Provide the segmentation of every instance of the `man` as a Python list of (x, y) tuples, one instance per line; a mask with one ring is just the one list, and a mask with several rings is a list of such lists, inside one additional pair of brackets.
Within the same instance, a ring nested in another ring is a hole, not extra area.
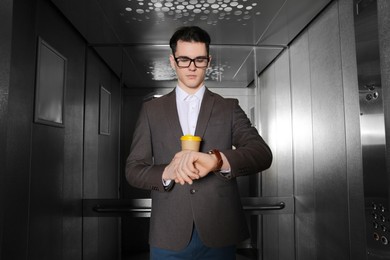
[[(126, 175), (128, 182), (135, 187), (152, 190), (152, 209), (149, 240), (151, 248), (151, 259), (203, 259), (222, 260), (235, 259), (235, 244), (250, 237), (240, 199), (236, 178), (240, 176), (257, 173), (268, 168), (272, 160), (272, 153), (240, 107), (236, 99), (226, 99), (208, 90), (204, 84), (206, 70), (210, 63), (211, 57), (209, 51), (210, 38), (207, 32), (196, 26), (178, 28), (170, 41), (171, 50), (170, 63), (177, 75), (177, 86), (174, 91), (160, 98), (144, 103), (136, 127), (130, 154), (127, 160)], [(186, 133), (203, 137), (200, 152), (181, 151), (180, 137)]]

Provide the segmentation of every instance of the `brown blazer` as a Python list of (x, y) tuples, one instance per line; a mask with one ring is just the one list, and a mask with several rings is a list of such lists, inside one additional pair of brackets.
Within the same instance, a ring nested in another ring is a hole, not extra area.
[[(196, 181), (191, 185), (184, 185), (176, 184), (171, 191), (165, 192), (162, 183), (162, 174), (164, 169), (177, 152), (181, 150), (180, 138), (183, 134), (181, 129), (176, 106), (175, 90), (160, 98), (144, 103), (136, 127), (130, 152), (126, 166), (126, 177), (130, 185), (140, 188), (152, 190), (152, 209), (149, 241), (151, 246), (173, 250), (179, 250), (185, 248), (190, 239), (194, 223), (202, 240), (208, 247), (218, 247), (236, 244), (250, 236), (241, 204), (236, 178), (243, 175), (254, 174), (271, 167), (272, 153), (267, 145), (252, 126), (245, 113), (239, 106), (237, 100), (224, 98), (206, 89), (202, 102), (195, 134), (202, 137), (201, 151), (206, 152), (212, 149), (218, 149), (225, 154), (231, 166), (231, 172), (232, 178), (228, 179), (215, 173), (210, 173), (206, 177)], [(232, 151), (232, 145), (237, 149)]]

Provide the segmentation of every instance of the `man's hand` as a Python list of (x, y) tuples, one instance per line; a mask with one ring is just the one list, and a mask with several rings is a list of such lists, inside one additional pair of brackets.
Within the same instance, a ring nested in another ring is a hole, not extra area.
[(173, 180), (177, 183), (184, 185), (185, 183), (192, 184), (194, 179), (199, 179), (198, 171), (194, 166), (193, 164), (188, 164), (188, 161), (183, 158), (187, 158), (189, 157), (185, 155), (192, 152), (190, 151), (182, 151), (178, 153), (174, 156), (174, 157), (170, 163), (165, 169), (162, 176), (164, 180)]
[(185, 183), (192, 184), (194, 180), (207, 176), (209, 172), (213, 171), (217, 166), (218, 161), (215, 155), (208, 154), (199, 152), (190, 151), (182, 151), (176, 154), (169, 165), (165, 169), (163, 175), (163, 180), (175, 180), (176, 183), (185, 184)]
[(206, 176), (211, 172), (216, 169), (218, 162), (218, 160), (215, 155), (204, 153), (199, 153), (194, 153), (187, 155), (189, 156), (187, 159), (189, 164), (191, 162), (198, 171), (198, 175), (200, 179)]

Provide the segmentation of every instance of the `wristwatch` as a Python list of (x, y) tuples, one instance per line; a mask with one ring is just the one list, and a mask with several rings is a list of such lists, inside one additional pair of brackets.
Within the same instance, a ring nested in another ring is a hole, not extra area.
[(213, 171), (214, 173), (219, 175), (227, 179), (231, 179), (232, 177), (231, 171), (230, 169), (225, 171), (221, 171), (221, 170), (223, 163), (222, 157), (218, 149), (213, 149), (207, 152), (209, 154), (214, 154), (217, 158), (218, 162), (217, 165), (216, 170)]
[(211, 155), (214, 154), (216, 156), (218, 163), (217, 161), (217, 166), (215, 170), (213, 171), (219, 171), (221, 168), (223, 164), (222, 156), (221, 155), (218, 149), (213, 149), (207, 152), (207, 153)]
[(163, 183), (164, 191), (166, 191), (167, 192), (171, 190), (173, 187), (175, 183), (175, 181), (173, 180), (171, 180), (168, 185), (164, 185)]

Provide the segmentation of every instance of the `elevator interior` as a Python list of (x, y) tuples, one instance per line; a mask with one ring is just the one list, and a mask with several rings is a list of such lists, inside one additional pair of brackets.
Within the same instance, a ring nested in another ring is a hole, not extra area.
[[(270, 2), (260, 1), (135, 1), (117, 2), (90, 1), (76, 9), (71, 8), (72, 4), (54, 0), (53, 1), (87, 40), (89, 44), (104, 60), (119, 78), (125, 88), (122, 94), (124, 104), (122, 114), (123, 121), (122, 140), (131, 140), (131, 131), (140, 102), (171, 91), (175, 76), (170, 68), (168, 58), (169, 50), (167, 35), (171, 34), (176, 27), (188, 24), (199, 24), (213, 35), (211, 49), (213, 60), (212, 65), (207, 74), (207, 86), (222, 95), (239, 98), (241, 104), (255, 126), (259, 126), (256, 103), (257, 76), (279, 55), (284, 51), (297, 34), (329, 4), (330, 0), (314, 1), (276, 1)], [(122, 257), (132, 259), (137, 256), (146, 258), (148, 247), (147, 241), (148, 219), (150, 207), (150, 196), (148, 192), (136, 190), (129, 187), (122, 176), (120, 200), (85, 200), (86, 215), (93, 216), (122, 216), (122, 245), (131, 245), (122, 247)], [(239, 245), (238, 252), (242, 259), (260, 259), (262, 253), (258, 251), (262, 243), (261, 235), (256, 235), (262, 228), (258, 220), (262, 214), (292, 214), (294, 206), (293, 197), (277, 197), (261, 198), (261, 179), (257, 175), (245, 178), (241, 178), (239, 182), (245, 208), (248, 213), (248, 222), (251, 223), (252, 239)], [(122, 142), (122, 162), (128, 153), (128, 142)], [(127, 230), (134, 230), (140, 236), (134, 236)], [(78, 15), (84, 12), (89, 14), (84, 16)]]
[[(1, 90), (1, 105), (7, 104), (7, 128), (0, 123), (1, 144), (6, 144), (5, 156), (1, 156), (7, 171), (1, 171), (1, 193), (12, 200), (0, 200), (0, 255), (7, 259), (134, 259), (147, 257), (147, 232), (150, 203), (148, 192), (133, 189), (124, 181), (123, 164), (130, 146), (132, 130), (142, 102), (171, 90), (175, 81), (168, 62), (168, 38), (177, 26), (197, 23), (212, 34), (213, 65), (208, 72), (207, 86), (224, 96), (237, 98), (253, 123), (271, 145), (276, 158), (270, 170), (258, 175), (240, 179), (240, 187), (253, 238), (240, 244), (238, 254), (241, 259), (281, 260), (300, 259), (365, 259), (367, 251), (371, 260), (384, 259), (388, 248), (382, 219), (388, 212), (380, 212), (388, 197), (386, 174), (383, 170), (385, 148), (384, 143), (381, 83), (377, 79), (377, 63), (366, 58), (377, 58), (379, 54), (374, 49), (376, 35), (369, 36), (368, 50), (364, 40), (372, 30), (364, 19), (376, 1), (330, 0), (286, 0), (266, 1), (244, 0), (143, 0), (113, 1), (91, 0), (12, 0), (13, 6), (0, 1), (0, 7), (11, 9), (12, 31), (2, 35), (0, 43), (9, 38), (10, 58), (10, 92)], [(39, 38), (65, 57), (68, 63), (63, 127), (37, 123), (33, 114)], [(359, 15), (355, 17), (356, 51), (353, 40), (353, 11), (356, 4), (361, 6)], [(364, 222), (363, 193), (363, 175), (366, 200), (367, 223)], [(4, 21), (10, 17), (1, 15), (1, 31), (6, 27)], [(356, 78), (356, 54), (358, 59), (359, 83)], [(361, 76), (368, 72), (376, 75), (368, 79)]]

